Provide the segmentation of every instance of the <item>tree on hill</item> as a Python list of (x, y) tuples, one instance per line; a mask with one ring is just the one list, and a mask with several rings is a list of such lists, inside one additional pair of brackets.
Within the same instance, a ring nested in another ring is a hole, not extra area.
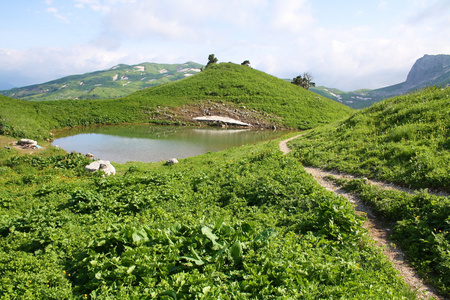
[(214, 54), (210, 54), (208, 57), (208, 62), (205, 68), (207, 68), (209, 65), (217, 63), (218, 59), (216, 58)]
[(300, 75), (292, 79), (294, 80), (290, 83), (292, 83), (301, 87), (308, 89), (315, 86), (315, 84), (316, 83), (312, 82), (313, 78), (311, 74), (307, 72), (302, 74), (304, 76)]
[(250, 61), (249, 60), (245, 60), (245, 61), (241, 63), (241, 65), (248, 66), (250, 66)]

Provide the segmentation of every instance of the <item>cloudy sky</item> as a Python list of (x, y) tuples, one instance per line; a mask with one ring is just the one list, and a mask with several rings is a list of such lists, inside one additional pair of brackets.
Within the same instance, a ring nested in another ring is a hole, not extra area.
[(16, 1), (10, 0), (0, 3), (0, 87), (5, 88), (6, 84), (20, 86), (41, 83), (68, 75), (79, 74), (109, 68), (119, 63), (136, 64), (143, 62), (170, 63), (182, 63), (190, 61), (206, 64), (208, 55), (212, 53), (221, 61), (239, 63), (249, 59), (252, 67), (281, 78), (292, 78), (304, 72), (312, 73), (316, 84), (348, 91), (364, 88), (378, 88), (403, 82), (414, 62), (425, 54), (450, 54), (450, 0), (444, 0), (243, 0), (24, 0)]

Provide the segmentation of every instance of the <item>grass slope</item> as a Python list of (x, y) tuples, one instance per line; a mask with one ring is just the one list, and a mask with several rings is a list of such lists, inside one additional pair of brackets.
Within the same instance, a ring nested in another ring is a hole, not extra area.
[(16, 137), (45, 138), (50, 130), (58, 128), (99, 124), (115, 124), (127, 122), (167, 122), (177, 124), (192, 122), (192, 117), (182, 115), (183, 107), (200, 107), (205, 103), (216, 103), (229, 108), (241, 110), (247, 114), (256, 112), (269, 123), (295, 128), (306, 129), (338, 120), (350, 115), (352, 109), (249, 67), (227, 63), (212, 66), (199, 74), (174, 82), (149, 88), (119, 99), (97, 100), (71, 100), (49, 101), (26, 103), (22, 100), (15, 100), (0, 96), (0, 107), (5, 108), (0, 111), (0, 120), (3, 127), (0, 134), (8, 134)]
[(296, 152), (296, 156), (303, 162), (310, 165), (352, 173), (383, 180), (414, 188), (429, 188), (438, 189), (450, 192), (450, 95), (450, 89), (430, 88), (423, 91), (405, 96), (401, 96), (382, 101), (365, 110), (359, 111), (345, 121), (312, 131), (303, 137), (291, 143)]
[(88, 175), (82, 170), (88, 159), (79, 154), (64, 154), (52, 148), (39, 156), (18, 156), (0, 147), (0, 297), (10, 299), (339, 299), (415, 299), (414, 293), (409, 290), (379, 249), (373, 245), (349, 202), (322, 188), (303, 168), (296, 158), (281, 155), (277, 140), (181, 160), (177, 165), (165, 166), (161, 163), (117, 165), (117, 175), (105, 178), (98, 174)]
[(346, 120), (333, 125), (314, 129), (300, 138), (290, 143), (296, 157), (305, 164), (328, 169), (332, 169), (396, 183), (400, 185), (423, 190), (413, 195), (402, 192), (385, 190), (371, 186), (363, 180), (356, 180), (342, 183), (349, 190), (359, 194), (363, 201), (371, 205), (380, 216), (394, 225), (392, 239), (400, 245), (414, 266), (445, 295), (450, 296), (450, 201), (448, 197), (431, 195), (427, 192), (427, 188), (450, 192), (450, 89), (429, 88), (420, 92), (405, 96), (401, 96), (385, 100), (355, 114)]
[(199, 74), (181, 81), (174, 82), (138, 92), (126, 97), (126, 99), (145, 101), (155, 101), (169, 105), (177, 105), (188, 104), (195, 100), (209, 100), (217, 102), (226, 102), (275, 115), (281, 117), (284, 125), (295, 128), (306, 129), (341, 119), (351, 113), (352, 109), (277, 78), (252, 68), (231, 63), (221, 63), (212, 65)]

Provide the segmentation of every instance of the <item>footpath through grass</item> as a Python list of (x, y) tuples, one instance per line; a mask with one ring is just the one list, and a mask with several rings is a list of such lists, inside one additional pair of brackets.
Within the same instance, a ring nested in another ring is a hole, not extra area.
[(406, 254), (408, 259), (426, 281), (434, 285), (442, 295), (450, 296), (450, 201), (448, 197), (431, 195), (426, 190), (412, 194), (395, 190), (386, 190), (380, 187), (370, 185), (366, 181), (359, 179), (352, 180), (337, 180), (346, 190), (358, 194), (362, 201), (370, 205), (379, 218), (389, 223), (394, 224), (391, 238)]
[(345, 188), (360, 194), (363, 201), (370, 204), (377, 213), (388, 221), (394, 223), (394, 232), (392, 236), (401, 247), (415, 267), (445, 295), (450, 296), (450, 200), (446, 197), (435, 196), (428, 193), (427, 189), (450, 192), (450, 89), (429, 88), (420, 92), (386, 100), (356, 113), (348, 119), (339, 123), (315, 129), (290, 143), (295, 157), (305, 164), (326, 169), (330, 169), (391, 182), (418, 190), (417, 194), (413, 195), (396, 191), (388, 191), (365, 184), (363, 180), (356, 180), (345, 183)]
[(373, 244), (348, 201), (322, 188), (303, 168), (298, 159), (280, 154), (277, 142), (273, 141), (182, 160), (177, 165), (165, 166), (161, 163), (116, 165), (118, 175), (104, 178), (98, 174), (88, 175), (82, 170), (88, 159), (78, 154), (67, 154), (51, 149), (39, 156), (17, 156), (5, 149), (0, 150), (0, 298), (5, 299), (272, 299), (414, 299), (414, 293), (410, 291), (387, 260)]
[(450, 192), (450, 89), (430, 88), (410, 95), (401, 96), (386, 100), (376, 104), (367, 109), (357, 112), (351, 117), (341, 122), (317, 128), (311, 131), (300, 138), (290, 143), (290, 147), (295, 151), (295, 156), (308, 165), (355, 174), (386, 181), (413, 188), (430, 188)]

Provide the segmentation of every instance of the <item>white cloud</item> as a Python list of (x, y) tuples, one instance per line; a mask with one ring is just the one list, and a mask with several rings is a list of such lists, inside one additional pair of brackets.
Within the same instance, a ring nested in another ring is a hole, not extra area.
[(0, 66), (2, 66), (0, 73), (0, 78), (12, 77), (16, 78), (16, 82), (10, 82), (17, 86), (43, 82), (69, 75), (95, 71), (101, 69), (108, 68), (116, 64), (128, 55), (121, 52), (108, 52), (92, 46), (85, 45), (83, 46), (73, 46), (69, 48), (31, 48), (24, 50), (0, 49)]
[(67, 23), (69, 23), (69, 22), (68, 18), (59, 13), (58, 9), (54, 7), (50, 7), (45, 11), (51, 14), (56, 18), (61, 20)]
[[(208, 54), (213, 53), (222, 61), (232, 61), (239, 63), (246, 59), (250, 60), (253, 67), (282, 78), (292, 78), (304, 72), (312, 73), (317, 84), (330, 86), (348, 90), (363, 88), (377, 88), (403, 81), (415, 60), (426, 54), (450, 53), (450, 44), (445, 37), (450, 36), (450, 2), (446, 0), (383, 0), (365, 2), (350, 0), (345, 3), (307, 0), (230, 0), (226, 1), (196, 0), (71, 0), (72, 6), (51, 0), (45, 0), (49, 14), (66, 21), (71, 17), (72, 25), (78, 27), (72, 31), (84, 38), (83, 43), (90, 41), (89, 45), (75, 45), (71, 48), (37, 48), (21, 51), (13, 55), (16, 66), (23, 60), (23, 69), (28, 71), (27, 65), (37, 66), (36, 77), (44, 71), (46, 81), (53, 74), (53, 79), (60, 74), (66, 75), (108, 67), (117, 63), (139, 63), (144, 61), (165, 62), (183, 62), (191, 60), (206, 64)], [(68, 25), (58, 36), (66, 38), (65, 32), (72, 29)], [(40, 70), (41, 60), (52, 65)], [(5, 54), (0, 54), (0, 70), (4, 70), (2, 58)], [(49, 63), (53, 55), (56, 63)]]

